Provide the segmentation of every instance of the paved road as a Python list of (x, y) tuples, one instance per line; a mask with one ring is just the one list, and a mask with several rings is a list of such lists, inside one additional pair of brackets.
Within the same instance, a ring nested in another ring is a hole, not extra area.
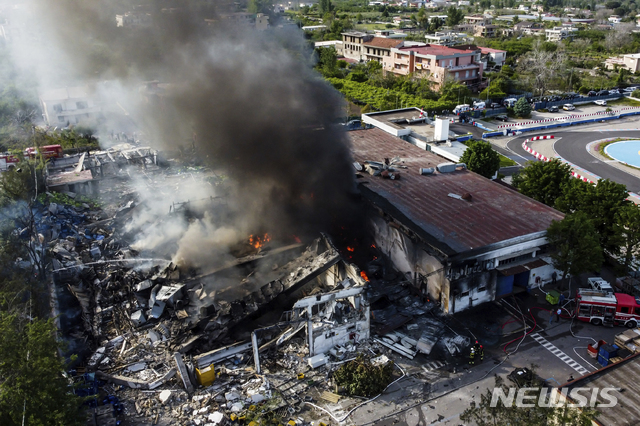
[[(640, 131), (600, 131), (594, 129), (593, 132), (549, 131), (545, 134), (553, 134), (557, 138), (563, 138), (554, 143), (554, 150), (564, 159), (602, 178), (606, 178), (625, 185), (628, 191), (637, 193), (640, 192), (640, 178), (619, 169), (611, 166), (604, 162), (595, 158), (587, 151), (586, 147), (590, 142), (601, 139), (620, 137), (640, 137)], [(532, 158), (522, 147), (522, 142), (533, 135), (528, 135), (515, 138), (508, 142), (507, 147), (512, 151), (527, 158)], [(541, 135), (545, 133), (536, 133), (536, 135)]]

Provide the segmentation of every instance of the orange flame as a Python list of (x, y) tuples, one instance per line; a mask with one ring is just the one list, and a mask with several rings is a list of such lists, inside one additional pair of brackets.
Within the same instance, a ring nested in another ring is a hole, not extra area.
[(249, 240), (250, 245), (257, 249), (261, 248), (272, 239), (271, 238), (266, 232), (263, 236), (258, 236), (250, 235)]
[(371, 248), (376, 248), (376, 246), (373, 242), (371, 245)]
[(293, 236), (293, 237), (296, 243), (300, 243), (302, 242), (298, 236), (294, 235)]
[(369, 278), (368, 277), (364, 271), (362, 271), (361, 270), (360, 275), (365, 281), (369, 282)]
[(355, 250), (355, 248), (351, 247), (347, 247), (347, 251), (352, 252), (356, 251)]

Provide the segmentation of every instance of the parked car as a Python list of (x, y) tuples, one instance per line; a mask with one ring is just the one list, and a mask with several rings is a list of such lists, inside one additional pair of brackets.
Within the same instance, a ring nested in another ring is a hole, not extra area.
[(563, 106), (563, 110), (568, 111), (570, 111), (575, 110), (575, 106), (572, 104), (564, 104)]
[(638, 89), (638, 87), (636, 86), (631, 86), (626, 88), (623, 90), (630, 93)]
[(594, 104), (601, 106), (606, 106), (607, 104), (606, 100), (597, 100), (593, 102), (595, 103)]
[(495, 119), (500, 121), (507, 122), (508, 120), (508, 116), (503, 114), (501, 115), (499, 115), (495, 116)]
[(609, 90), (609, 94), (611, 95), (612, 94), (620, 94), (620, 91), (617, 89), (611, 89), (613, 90)]
[(515, 104), (517, 101), (517, 99), (515, 98), (508, 98), (503, 101), (504, 106), (512, 108)]
[(501, 106), (501, 104), (497, 103), (493, 102), (495, 103), (491, 103), (490, 106), (492, 109), (496, 108), (500, 108)]
[(597, 92), (593, 91), (589, 91), (587, 95), (588, 96), (590, 97), (597, 96)]
[(558, 112), (559, 110), (558, 106), (551, 106), (548, 108), (548, 112)]
[(608, 95), (609, 93), (609, 91), (607, 90), (602, 90), (596, 93), (598, 94), (596, 95), (601, 96)]
[(486, 103), (483, 101), (476, 101), (472, 103), (474, 104), (473, 105), (474, 109), (482, 109), (486, 108)]

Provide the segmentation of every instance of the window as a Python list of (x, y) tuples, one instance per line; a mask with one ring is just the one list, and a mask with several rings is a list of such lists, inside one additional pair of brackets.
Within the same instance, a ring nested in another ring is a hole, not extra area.
[(582, 304), (580, 305), (579, 316), (583, 316), (590, 317), (591, 315), (591, 306), (589, 305), (584, 305)]
[(53, 108), (54, 112), (59, 113), (62, 111), (62, 104), (55, 104), (54, 106), (53, 104)]
[(455, 79), (458, 80), (459, 78), (459, 72), (455, 72)]
[(471, 73), (472, 77), (475, 77), (476, 73), (476, 70), (472, 70), (472, 75)]
[(76, 105), (77, 109), (84, 109), (88, 108), (87, 102), (76, 102)]
[(640, 315), (640, 308), (635, 308), (634, 310), (634, 314), (636, 315)]
[(629, 312), (629, 307), (621, 307), (620, 312), (621, 313), (628, 314)]
[(460, 295), (460, 298), (467, 297), (469, 296), (469, 291), (464, 291), (466, 292), (462, 292)]
[(399, 64), (395, 64), (395, 69), (401, 69), (401, 65)]
[(65, 121), (65, 120), (64, 116), (58, 116), (58, 120), (60, 123), (64, 123)]
[(486, 286), (482, 286), (478, 288), (478, 292), (482, 292), (486, 291)]
[(418, 57), (416, 59), (417, 64), (418, 63), (422, 63), (422, 58)]
[(450, 59), (449, 62), (449, 66), (453, 66), (453, 59)]
[(469, 73), (468, 69), (465, 73), (465, 78), (468, 78), (469, 77)]

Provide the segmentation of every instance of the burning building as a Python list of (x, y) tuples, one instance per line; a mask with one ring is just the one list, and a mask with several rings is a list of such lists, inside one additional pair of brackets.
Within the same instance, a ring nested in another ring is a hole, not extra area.
[(438, 156), (413, 145), (380, 129), (371, 129), (350, 132), (352, 147), (360, 190), (370, 206), (372, 227), (377, 246), (423, 293), (440, 302), (443, 310), (448, 313), (456, 313), (468, 308), (530, 287), (535, 284), (536, 278), (549, 279), (553, 268), (545, 258), (546, 230), (553, 220), (562, 220), (563, 214), (499, 184), (467, 170), (461, 165), (446, 163)]

